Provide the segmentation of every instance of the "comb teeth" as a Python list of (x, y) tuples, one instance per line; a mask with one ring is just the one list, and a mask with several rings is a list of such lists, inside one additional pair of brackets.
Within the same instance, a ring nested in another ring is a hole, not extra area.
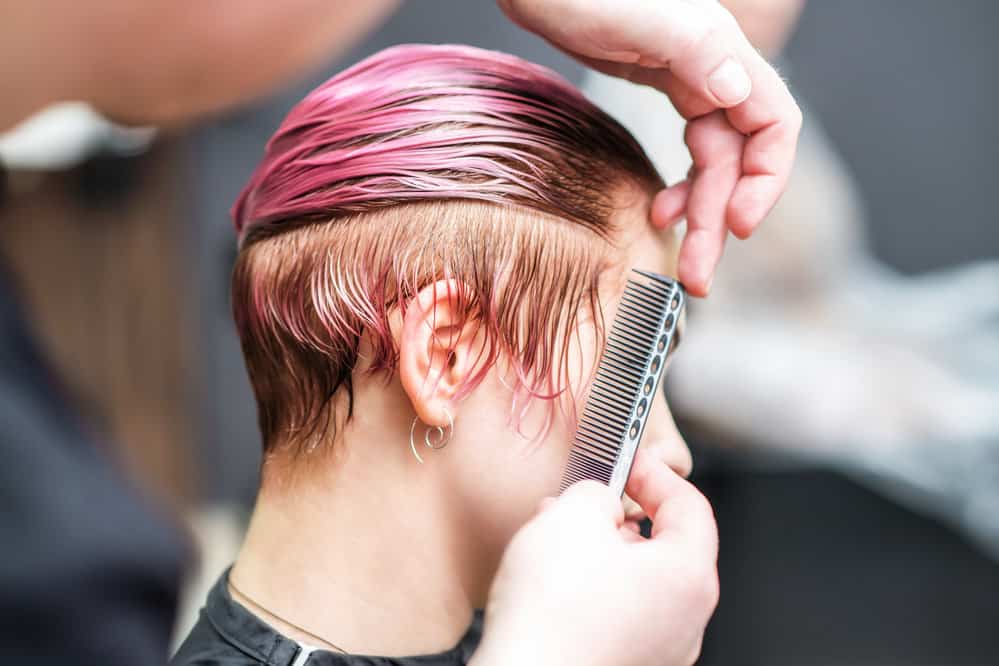
[(577, 481), (588, 479), (600, 481), (622, 495), (656, 390), (659, 385), (684, 303), (684, 290), (678, 282), (654, 273), (635, 270), (628, 281), (593, 381), (587, 401), (579, 421), (560, 489), (564, 490)]

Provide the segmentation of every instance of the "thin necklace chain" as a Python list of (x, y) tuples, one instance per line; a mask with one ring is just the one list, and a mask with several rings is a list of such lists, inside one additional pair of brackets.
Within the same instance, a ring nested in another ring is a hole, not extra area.
[(324, 638), (292, 622), (268, 609), (242, 591), (234, 584), (230, 578), (228, 581), (228, 585), (232, 591), (258, 610), (279, 621), (339, 652), (348, 655), (347, 651)]

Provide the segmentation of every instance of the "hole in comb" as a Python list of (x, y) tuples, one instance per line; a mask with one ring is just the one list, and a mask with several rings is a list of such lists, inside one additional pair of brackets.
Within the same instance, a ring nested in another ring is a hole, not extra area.
[(650, 367), (650, 372), (654, 374), (659, 370), (661, 362), (660, 357), (657, 356), (653, 358)]
[(642, 399), (639, 404), (636, 411), (637, 415), (640, 417), (644, 415), (647, 408), (647, 400)]
[(657, 351), (661, 353), (661, 352), (665, 351), (667, 342), (667, 336), (663, 335), (660, 339), (657, 345)]
[(672, 310), (676, 310), (678, 308), (679, 304), (679, 296), (677, 295), (673, 297), (671, 304), (671, 308)]
[(668, 330), (672, 327), (674, 320), (674, 314), (669, 314), (666, 318), (664, 325), (664, 330)]
[(654, 379), (650, 377), (647, 380), (643, 388), (643, 392), (647, 397), (652, 392), (654, 381)]
[(634, 439), (638, 436), (641, 424), (639, 420), (636, 420), (632, 425), (629, 432), (630, 439)]

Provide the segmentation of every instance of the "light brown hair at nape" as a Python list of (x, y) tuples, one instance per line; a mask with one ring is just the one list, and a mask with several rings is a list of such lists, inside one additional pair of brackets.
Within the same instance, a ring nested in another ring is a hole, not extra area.
[[(504, 380), (511, 388), (511, 424), (517, 428), (521, 414), (533, 399), (552, 400), (580, 388), (570, 386), (568, 372), (573, 336), (580, 322), (593, 320), (600, 340), (603, 320), (598, 299), (603, 275), (615, 265), (613, 244), (580, 225), (521, 207), (464, 201), (410, 203), (357, 214), (343, 220), (299, 226), (245, 247), (238, 257), (233, 279), (233, 303), (247, 367), (256, 397), (265, 450), (311, 448), (334, 437), (337, 424), (350, 417), (353, 401), (353, 375), (358, 368), (362, 334), (369, 349), (362, 366), (366, 375), (390, 374), (396, 370), (399, 355), (389, 319), (425, 286), (446, 278), (461, 286), (452, 294), (454, 310), (482, 334), (484, 345), (473, 372), (456, 399), (468, 394), (498, 361), (503, 360)], [(333, 400), (342, 391), (344, 401)]]

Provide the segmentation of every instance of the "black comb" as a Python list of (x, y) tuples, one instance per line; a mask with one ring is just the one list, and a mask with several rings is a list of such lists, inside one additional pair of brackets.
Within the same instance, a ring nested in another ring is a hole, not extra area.
[(622, 494), (669, 355), (677, 343), (685, 301), (685, 291), (679, 282), (661, 275), (636, 269), (628, 281), (602, 355), (576, 433), (560, 488), (560, 493), (577, 481), (589, 478), (604, 483), (618, 494)]

